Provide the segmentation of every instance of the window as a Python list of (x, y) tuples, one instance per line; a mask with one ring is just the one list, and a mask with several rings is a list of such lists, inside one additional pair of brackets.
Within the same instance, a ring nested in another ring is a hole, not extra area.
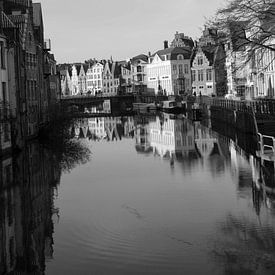
[(184, 73), (187, 74), (189, 73), (189, 68), (188, 64), (185, 64), (184, 67)]
[(212, 70), (211, 69), (207, 69), (206, 72), (206, 77), (207, 81), (211, 81), (212, 79)]
[(179, 60), (183, 60), (183, 55), (178, 55), (177, 58)]
[(177, 69), (177, 65), (173, 65), (173, 71), (176, 71)]
[(202, 65), (203, 63), (203, 57), (201, 56), (199, 56), (198, 59), (197, 63), (198, 61), (198, 65)]
[(196, 81), (196, 71), (193, 70), (192, 73), (192, 80), (193, 82)]
[(1, 61), (1, 68), (4, 69), (6, 68), (5, 53), (4, 42), (2, 41), (0, 41), (0, 45), (1, 49), (0, 48), (1, 54), (0, 52), (1, 56), (0, 59), (1, 57), (0, 63)]
[(198, 81), (203, 81), (203, 70), (198, 70)]
[(180, 63), (178, 69), (179, 67), (179, 74), (183, 74), (183, 65), (181, 64)]

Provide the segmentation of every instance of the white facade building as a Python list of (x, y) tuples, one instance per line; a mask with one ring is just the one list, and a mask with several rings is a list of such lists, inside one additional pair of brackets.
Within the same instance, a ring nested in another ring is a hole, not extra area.
[(191, 72), (190, 65), (191, 51), (185, 48), (166, 48), (159, 51), (154, 54), (155, 55), (149, 57), (149, 63), (147, 66), (147, 81), (148, 91), (154, 91), (155, 94), (173, 95), (177, 95), (187, 93), (191, 93)]
[(79, 94), (79, 76), (78, 78), (79, 72), (79, 66), (77, 65), (73, 65), (72, 68), (71, 85), (72, 83), (72, 94), (73, 96)]
[(103, 73), (104, 65), (100, 63), (98, 62), (95, 64), (87, 70), (87, 92), (92, 94), (93, 95), (97, 94), (102, 92), (103, 84)]

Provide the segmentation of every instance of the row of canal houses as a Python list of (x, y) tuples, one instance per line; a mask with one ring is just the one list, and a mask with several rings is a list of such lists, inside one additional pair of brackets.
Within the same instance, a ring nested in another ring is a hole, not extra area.
[[(255, 51), (253, 58), (246, 62), (246, 56), (249, 52), (249, 46), (242, 42), (247, 35), (241, 25), (233, 24), (228, 29), (223, 31), (205, 27), (201, 37), (196, 41), (182, 33), (176, 33), (172, 42), (164, 41), (163, 48), (154, 53), (142, 54), (125, 61), (116, 62), (112, 60), (91, 60), (83, 64), (63, 64), (59, 66), (61, 78), (62, 96), (83, 95), (87, 94), (94, 95), (100, 94), (108, 96), (130, 93), (146, 92), (156, 94), (174, 95), (189, 94), (212, 96), (224, 96), (228, 94), (234, 97), (249, 99), (268, 97), (275, 98), (275, 52), (267, 49)], [(270, 41), (268, 45), (274, 46), (274, 41)]]
[(57, 71), (54, 55), (50, 51), (51, 49), (50, 40), (44, 40), (44, 29), (42, 13), (42, 8), (40, 3), (34, 3), (30, 0), (0, 0), (0, 157), (11, 151), (11, 148), (22, 148), (26, 141), (38, 135), (39, 130), (49, 122), (50, 116), (60, 96), (60, 78)]

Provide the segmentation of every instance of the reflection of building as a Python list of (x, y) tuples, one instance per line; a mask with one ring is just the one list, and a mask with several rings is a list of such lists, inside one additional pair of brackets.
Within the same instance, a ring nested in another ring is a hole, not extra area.
[(9, 159), (0, 162), (0, 231), (0, 270), (1, 274), (44, 274), (45, 270), (45, 257), (51, 258), (53, 251), (52, 247), (53, 243), (52, 235), (53, 231), (52, 215), (53, 203), (53, 189), (60, 180), (60, 170), (54, 157), (37, 143), (33, 143), (28, 145), (22, 153), (13, 160)]
[(136, 120), (135, 123), (135, 135), (136, 145), (135, 145), (137, 152), (142, 153), (147, 153), (152, 151), (151, 143), (150, 138), (150, 131), (148, 123), (148, 121), (145, 117), (141, 117)]
[(162, 157), (176, 158), (179, 159), (186, 157), (193, 153), (198, 154), (195, 146), (194, 131), (193, 125), (186, 120), (176, 119), (170, 119), (169, 116), (162, 118), (157, 118), (156, 122), (152, 122), (149, 124), (150, 130), (150, 135), (151, 145), (154, 149), (154, 152), (158, 154)]
[(105, 140), (109, 141), (120, 140), (124, 137), (133, 137), (134, 126), (132, 118), (110, 117), (99, 117), (97, 118), (91, 118), (87, 119), (79, 120), (76, 124), (72, 129), (72, 136), (77, 138), (84, 139), (88, 138), (90, 140)]

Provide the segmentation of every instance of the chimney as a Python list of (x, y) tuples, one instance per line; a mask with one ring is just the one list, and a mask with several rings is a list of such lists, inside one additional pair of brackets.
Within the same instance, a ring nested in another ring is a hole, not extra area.
[(166, 39), (164, 42), (164, 49), (167, 49), (168, 47), (168, 41)]

